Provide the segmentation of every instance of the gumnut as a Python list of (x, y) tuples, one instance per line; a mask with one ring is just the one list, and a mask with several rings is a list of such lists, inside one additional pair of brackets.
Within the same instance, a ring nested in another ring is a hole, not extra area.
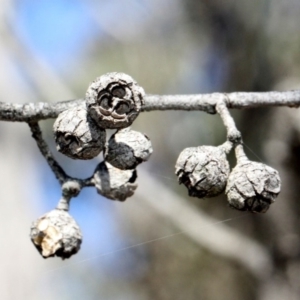
[(115, 167), (123, 170), (136, 168), (139, 164), (143, 162), (148, 160), (153, 151), (151, 142), (149, 138), (145, 135), (141, 133), (136, 131), (130, 130), (130, 128), (126, 128), (118, 131), (110, 138), (108, 144), (105, 149), (105, 160)]
[(278, 171), (263, 163), (251, 161), (245, 156), (238, 158), (237, 164), (229, 176), (226, 191), (228, 201), (230, 206), (238, 210), (249, 211), (257, 213), (264, 213), (269, 209), (269, 205), (273, 203), (280, 192), (281, 182)]
[(64, 111), (57, 117), (53, 127), (55, 139), (58, 151), (73, 159), (91, 159), (97, 156), (104, 148), (106, 140), (106, 131), (103, 129), (98, 127), (88, 114), (85, 106), (80, 105)]
[(178, 177), (179, 183), (183, 183), (187, 187), (189, 195), (193, 197), (204, 198), (214, 197), (222, 193), (225, 189), (230, 169), (224, 150), (220, 147), (206, 146), (201, 146), (197, 147), (185, 148), (178, 157), (175, 167), (175, 173)]
[(144, 103), (143, 98), (145, 94), (144, 90), (137, 83), (132, 77), (126, 74), (114, 72), (112, 73), (108, 73), (97, 78), (90, 84), (86, 93), (86, 100), (88, 113), (96, 122), (101, 128), (115, 129), (124, 128), (131, 125), (138, 115)]
[(64, 259), (68, 258), (79, 251), (82, 240), (82, 235), (79, 227), (75, 221), (66, 210), (55, 209), (44, 215), (34, 222), (31, 227), (30, 236), (33, 243), (42, 256), (45, 258), (56, 256)]
[(97, 167), (94, 173), (94, 177), (93, 177), (96, 189), (98, 193), (107, 198), (113, 200), (125, 201), (129, 197), (133, 195), (138, 185), (135, 183), (137, 176), (136, 170), (121, 170), (112, 166), (112, 165), (107, 162), (103, 161)]

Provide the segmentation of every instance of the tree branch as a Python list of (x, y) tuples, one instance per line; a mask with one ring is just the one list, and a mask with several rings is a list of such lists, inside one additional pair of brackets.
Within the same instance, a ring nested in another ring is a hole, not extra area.
[(227, 154), (228, 153), (229, 153), (233, 147), (241, 143), (242, 143), (242, 137), (240, 132), (237, 128), (234, 119), (233, 119), (225, 102), (226, 101), (221, 101), (221, 100), (217, 102), (216, 106), (216, 110), (220, 116), (222, 120), (227, 131), (227, 141), (222, 145), (221, 146)]
[(32, 133), (32, 136), (35, 140), (40, 151), (45, 158), (48, 163), (48, 164), (53, 172), (60, 183), (61, 184), (63, 184), (69, 177), (55, 159), (52, 154), (42, 136), (42, 133), (40, 128), (37, 122), (28, 123)]
[[(41, 153), (43, 155), (51, 169), (55, 175), (61, 185), (70, 183), (71, 182), (76, 182), (78, 185), (79, 193), (82, 188), (87, 187), (91, 187), (95, 185), (93, 180), (93, 176), (89, 177), (90, 178), (82, 179), (74, 178), (66, 174), (62, 167), (59, 164), (55, 159), (52, 154), (46, 142), (44, 141), (40, 127), (37, 122), (29, 122), (28, 124), (30, 128), (32, 133), (32, 137), (34, 138)], [(73, 195), (70, 196), (73, 197)]]
[[(216, 113), (216, 104), (220, 101), (224, 101), (228, 108), (237, 108), (235, 109), (258, 107), (286, 106), (291, 107), (300, 107), (300, 89), (295, 91), (275, 92), (243, 92), (227, 93), (198, 94), (192, 95), (145, 95), (145, 104), (141, 111), (170, 110), (183, 110), (188, 111), (195, 110), (204, 111), (211, 114)], [(57, 117), (59, 113), (67, 109), (83, 103), (84, 99), (73, 100), (54, 103), (36, 103), (20, 104), (0, 102), (0, 121), (33, 122)]]

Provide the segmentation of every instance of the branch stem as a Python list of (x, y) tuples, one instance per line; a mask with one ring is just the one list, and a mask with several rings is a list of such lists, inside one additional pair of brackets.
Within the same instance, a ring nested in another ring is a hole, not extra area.
[(39, 124), (36, 122), (29, 122), (28, 124), (32, 132), (32, 136), (35, 140), (40, 151), (58, 180), (62, 187), (62, 191), (63, 195), (57, 207), (58, 209), (62, 209), (67, 211), (69, 208), (69, 203), (71, 198), (77, 196), (84, 187), (89, 187), (94, 186), (93, 177), (91, 177), (84, 179), (80, 179), (71, 177), (67, 175), (63, 169), (55, 159), (50, 150), (47, 144), (43, 139), (41, 130)]
[(242, 163), (248, 161), (248, 158), (245, 153), (242, 144), (235, 146), (235, 153), (237, 160), (238, 163)]
[(216, 109), (222, 120), (226, 128), (227, 132), (227, 140), (233, 144), (233, 145), (240, 144), (242, 141), (241, 134), (239, 130), (237, 128), (234, 120), (229, 111), (225, 102), (225, 101), (220, 100), (216, 105)]
[[(193, 110), (204, 111), (211, 114), (216, 113), (216, 104), (220, 101), (225, 101), (229, 109), (237, 109), (259, 107), (272, 107), (277, 106), (300, 107), (300, 89), (295, 91), (275, 92), (248, 92), (220, 93), (205, 94), (185, 95), (145, 95), (145, 104), (141, 111), (150, 112), (148, 111), (181, 110), (189, 111)], [(0, 102), (0, 121), (33, 122), (57, 117), (59, 113), (67, 109), (84, 103), (84, 99), (73, 100), (54, 103), (45, 103), (41, 102), (37, 103), (20, 104)]]
[(40, 151), (46, 160), (51, 169), (60, 183), (62, 185), (69, 177), (55, 159), (52, 154), (47, 144), (44, 140), (42, 136), (42, 133), (39, 124), (36, 122), (29, 122), (28, 124), (31, 130), (32, 134), (32, 136), (35, 140)]

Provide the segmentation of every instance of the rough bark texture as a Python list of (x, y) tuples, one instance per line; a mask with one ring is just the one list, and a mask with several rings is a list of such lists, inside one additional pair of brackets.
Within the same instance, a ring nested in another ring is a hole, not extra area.
[(105, 160), (115, 167), (123, 170), (136, 168), (139, 164), (143, 162), (148, 160), (153, 151), (151, 142), (149, 138), (145, 135), (139, 132), (131, 130), (128, 128), (121, 130), (117, 132), (111, 137), (105, 150)]
[(40, 151), (46, 160), (51, 169), (60, 183), (61, 185), (68, 177), (68, 176), (63, 169), (58, 163), (53, 156), (47, 144), (43, 139), (41, 130), (37, 122), (30, 122), (28, 124), (31, 130), (32, 134), (32, 136), (35, 140)]
[(63, 195), (66, 191), (63, 189), (67, 188), (68, 191), (68, 182), (73, 182), (69, 188), (68, 195), (63, 196), (70, 197), (75, 197), (78, 193), (73, 191), (72, 187), (75, 182), (77, 187), (81, 190), (82, 188), (87, 187), (94, 186), (93, 178), (91, 177), (84, 179), (80, 179), (69, 176), (63, 169), (55, 159), (49, 148), (47, 144), (43, 139), (41, 130), (37, 122), (29, 122), (28, 124), (32, 132), (32, 137), (34, 138), (41, 153), (46, 160), (52, 171), (55, 175), (59, 182), (62, 186), (63, 190)]
[[(219, 101), (216, 105), (216, 110), (218, 114), (219, 114), (226, 128), (227, 132), (227, 140), (233, 144), (234, 145), (241, 143), (242, 139), (240, 131), (237, 128), (234, 120), (230, 113), (225, 101)], [(228, 150), (231, 150), (229, 146)], [(225, 148), (227, 147), (224, 144)], [(228, 153), (227, 150), (226, 153)]]
[[(189, 111), (194, 110), (204, 111), (212, 114), (216, 113), (216, 103), (221, 100), (227, 103), (228, 108), (235, 108), (239, 109), (243, 108), (264, 107), (281, 106), (296, 107), (300, 107), (300, 90), (279, 92), (238, 92), (225, 94), (219, 93), (188, 95), (146, 95), (144, 98), (144, 104), (140, 111), (173, 110), (182, 110)], [(28, 122), (56, 118), (60, 113), (69, 108), (85, 103), (85, 99), (76, 99), (78, 100), (65, 101), (52, 104), (48, 103), (34, 103), (20, 104), (0, 102), (0, 120), (5, 121)]]

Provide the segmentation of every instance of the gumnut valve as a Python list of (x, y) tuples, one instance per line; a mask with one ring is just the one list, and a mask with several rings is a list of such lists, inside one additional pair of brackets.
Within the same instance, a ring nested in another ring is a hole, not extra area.
[(90, 115), (96, 122), (99, 127), (110, 129), (118, 129), (127, 127), (131, 125), (138, 115), (144, 103), (144, 98), (145, 93), (142, 87), (141, 88), (132, 77), (126, 74), (114, 72), (115, 73), (109, 73), (99, 77), (91, 83), (87, 90), (85, 100), (86, 98), (87, 110)]

